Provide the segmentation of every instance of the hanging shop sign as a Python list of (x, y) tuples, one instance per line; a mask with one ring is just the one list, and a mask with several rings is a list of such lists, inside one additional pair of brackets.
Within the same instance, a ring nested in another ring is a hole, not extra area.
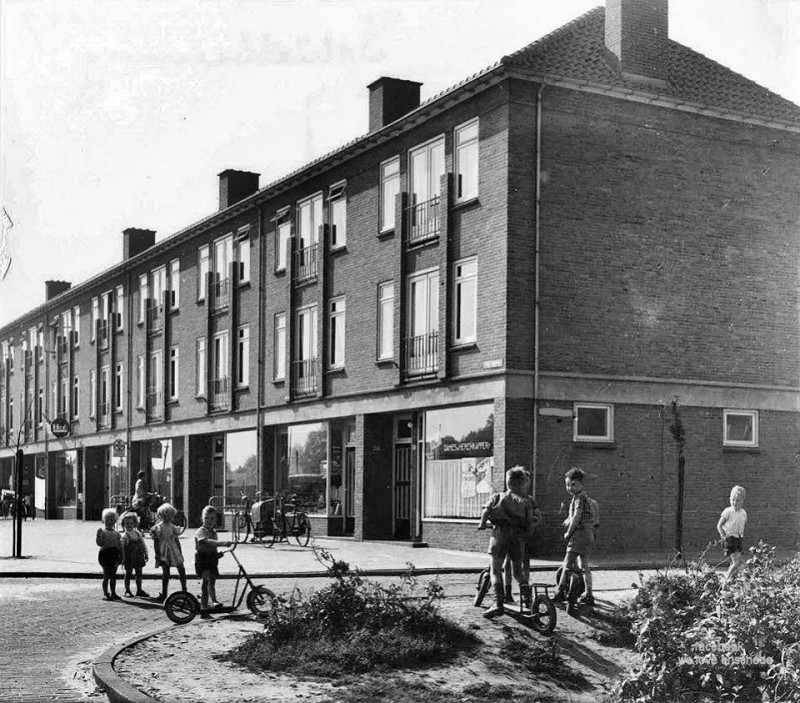
[(63, 438), (70, 434), (70, 425), (68, 421), (62, 418), (56, 418), (51, 422), (50, 427), (52, 434), (57, 438)]

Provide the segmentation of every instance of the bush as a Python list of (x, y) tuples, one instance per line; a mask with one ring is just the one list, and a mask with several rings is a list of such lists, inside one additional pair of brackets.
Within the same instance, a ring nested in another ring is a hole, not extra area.
[(708, 696), (716, 700), (751, 700), (800, 701), (800, 571), (800, 557), (781, 565), (775, 558), (773, 548), (762, 543), (750, 549), (750, 556), (730, 583), (723, 587), (716, 572), (704, 562), (692, 562), (683, 573), (663, 572), (647, 580), (629, 607), (636, 646), (644, 665), (624, 679), (619, 691), (623, 699), (640, 701), (663, 700), (683, 700), (689, 695)]
[(337, 677), (345, 673), (359, 673), (382, 668), (411, 667), (444, 659), (460, 647), (475, 644), (475, 637), (441, 616), (438, 607), (443, 595), (442, 587), (434, 581), (421, 588), (411, 565), (398, 584), (383, 586), (362, 577), (345, 562), (334, 560), (327, 550), (315, 549), (315, 553), (333, 580), (331, 584), (307, 596), (298, 590), (282, 602), (265, 618), (264, 631), (253, 636), (223, 657), (253, 669), (291, 672), (297, 674)]

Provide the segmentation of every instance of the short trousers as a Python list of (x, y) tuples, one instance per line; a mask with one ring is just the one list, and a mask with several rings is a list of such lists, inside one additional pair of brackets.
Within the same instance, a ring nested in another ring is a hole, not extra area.
[(495, 557), (504, 558), (508, 555), (512, 561), (518, 561), (522, 559), (525, 552), (525, 537), (524, 533), (521, 535), (519, 530), (513, 529), (508, 529), (495, 527), (492, 534), (489, 545), (488, 553)]
[(588, 556), (594, 541), (594, 537), (593, 530), (585, 529), (578, 529), (572, 536), (567, 545), (566, 553), (573, 553), (580, 556)]
[(729, 556), (734, 553), (742, 553), (742, 537), (727, 536), (724, 541), (724, 552), (725, 556)]
[(117, 547), (105, 547), (100, 549), (98, 556), (98, 562), (103, 568), (104, 572), (115, 572), (120, 561), (121, 553)]

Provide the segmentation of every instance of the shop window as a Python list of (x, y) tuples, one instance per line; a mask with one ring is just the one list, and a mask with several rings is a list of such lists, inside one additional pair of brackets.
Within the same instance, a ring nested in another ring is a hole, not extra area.
[(79, 488), (79, 454), (77, 450), (70, 450), (56, 454), (55, 475), (56, 503), (57, 507), (76, 507)]
[(326, 423), (309, 423), (288, 427), (284, 453), (278, 457), (278, 470), (276, 491), (287, 496), (296, 495), (298, 503), (303, 509), (312, 514), (326, 514), (327, 461), (328, 445), (328, 428)]

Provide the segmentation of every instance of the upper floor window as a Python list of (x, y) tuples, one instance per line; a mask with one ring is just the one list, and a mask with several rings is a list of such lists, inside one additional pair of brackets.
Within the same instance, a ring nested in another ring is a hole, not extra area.
[(574, 407), (573, 424), (574, 431), (573, 438), (576, 442), (586, 441), (593, 442), (613, 442), (613, 406), (608, 404), (586, 403), (576, 403)]
[(144, 323), (146, 315), (147, 301), (149, 297), (149, 289), (148, 274), (144, 273), (139, 276), (139, 323)]
[[(92, 368), (89, 372), (89, 417), (93, 419), (96, 415), (97, 396), (96, 373)], [(62, 389), (62, 391), (62, 397), (64, 394)]]
[(213, 270), (215, 282), (224, 281), (230, 279), (230, 266), (233, 262), (233, 237), (229, 235), (214, 241), (213, 246)]
[(118, 285), (115, 290), (115, 302), (116, 324), (116, 330), (119, 331), (123, 330), (124, 324), (123, 320), (125, 307), (124, 298), (124, 289), (122, 285)]
[(726, 446), (745, 447), (758, 447), (758, 411), (732, 410), (723, 410), (723, 417), (724, 430), (723, 443)]
[(144, 409), (145, 405), (145, 393), (146, 371), (145, 356), (140, 354), (137, 358), (137, 408)]
[(169, 275), (169, 297), (170, 309), (176, 309), (179, 307), (180, 299), (180, 259), (175, 259), (170, 262)]
[(114, 407), (116, 411), (121, 411), (123, 407), (124, 383), (123, 381), (124, 367), (123, 363), (117, 363), (115, 367), (114, 390), (113, 397), (114, 395)]
[(237, 359), (236, 382), (237, 387), (245, 387), (249, 385), (249, 326), (246, 325), (241, 327), (237, 330)]
[(206, 337), (201, 337), (196, 339), (196, 395), (199, 397), (205, 396), (206, 392), (207, 365), (206, 350)]
[(323, 201), (321, 193), (314, 196), (298, 204), (298, 244), (300, 251), (317, 243), (318, 239), (318, 228), (322, 224), (323, 214)]
[(392, 281), (378, 284), (378, 308), (377, 331), (377, 356), (378, 360), (392, 359), (394, 352), (394, 285)]
[(93, 297), (91, 300), (91, 323), (90, 338), (93, 343), (95, 341), (96, 337), (97, 324), (100, 318), (100, 303), (99, 298)]
[(454, 290), (453, 342), (458, 345), (476, 341), (477, 297), (477, 259), (474, 257), (454, 263)]
[(411, 375), (432, 373), (438, 369), (439, 277), (438, 269), (426, 272), (410, 275), (408, 279), (408, 336), (405, 342), (405, 372)]
[(409, 155), (410, 195), (410, 206), (408, 214), (409, 227), (408, 240), (411, 243), (421, 242), (438, 236), (440, 225), (440, 202), (441, 180), (445, 172), (444, 149), (444, 138), (441, 137), (411, 151)]
[(288, 252), (288, 245), (291, 233), (291, 227), (290, 210), (287, 208), (277, 215), (276, 222), (275, 247), (275, 271), (282, 271), (286, 269)]
[(37, 330), (36, 337), (37, 357), (39, 361), (42, 361), (44, 357), (44, 328), (40, 326)]
[(72, 310), (72, 323), (71, 327), (73, 335), (73, 346), (79, 346), (80, 342), (80, 306), (75, 306)]
[(286, 365), (286, 313), (279, 313), (275, 315), (274, 322), (273, 364), (273, 376), (274, 380), (281, 380), (285, 379)]
[(329, 364), (331, 368), (340, 368), (344, 367), (345, 361), (345, 334), (346, 312), (346, 304), (344, 298), (339, 298), (330, 301), (329, 338), (329, 347), (330, 353)]
[(394, 229), (395, 225), (395, 203), (397, 194), (400, 192), (400, 166), (399, 157), (395, 157), (381, 164), (380, 171), (380, 217), (379, 226), (381, 232)]
[(337, 248), (346, 246), (347, 222), (346, 184), (342, 182), (330, 187), (329, 196), (330, 220), (330, 248)]
[(197, 290), (197, 301), (205, 300), (206, 295), (207, 275), (210, 271), (210, 249), (208, 245), (203, 245), (198, 250), (198, 267)]
[(79, 405), (80, 385), (79, 376), (75, 375), (73, 379), (71, 406), (71, 416), (73, 420), (77, 420), (79, 415)]
[(237, 283), (245, 283), (250, 281), (250, 250), (249, 225), (239, 231), (235, 242), (236, 246), (235, 254), (237, 269)]
[(167, 273), (166, 266), (162, 266), (155, 269), (152, 273), (152, 291), (153, 305), (161, 308), (164, 303), (164, 295), (167, 290)]
[(169, 351), (169, 400), (177, 400), (179, 392), (179, 348), (176, 346), (172, 346)]
[(456, 176), (456, 201), (465, 201), (477, 197), (478, 193), (478, 120), (476, 119), (455, 128), (454, 140), (455, 164), (454, 169)]

